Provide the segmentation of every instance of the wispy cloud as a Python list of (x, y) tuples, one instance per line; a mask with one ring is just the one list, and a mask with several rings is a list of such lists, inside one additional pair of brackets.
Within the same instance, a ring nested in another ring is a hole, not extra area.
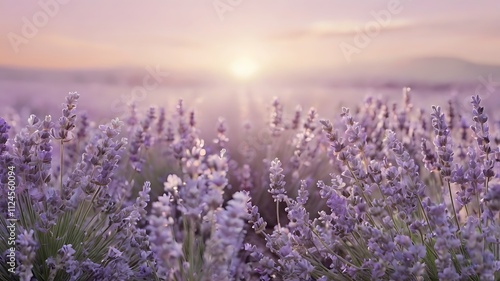
[[(441, 19), (432, 19), (428, 20), (418, 19), (395, 19), (387, 26), (380, 31), (386, 33), (391, 32), (406, 32), (444, 35), (451, 36), (486, 36), (491, 37), (500, 35), (500, 20), (495, 18), (489, 18), (479, 21), (476, 19), (452, 18), (445, 18)], [(352, 36), (358, 33), (367, 22), (355, 21), (320, 21), (311, 23), (307, 27), (291, 29), (275, 32), (267, 36), (266, 39), (275, 40), (287, 40), (318, 39), (339, 38)]]
[[(307, 38), (311, 39), (324, 38), (334, 38), (352, 36), (359, 32), (363, 27), (365, 23), (364, 22), (344, 21), (321, 21), (319, 22), (314, 22), (305, 28), (289, 30), (278, 32), (268, 36), (268, 39), (275, 40), (295, 40)], [(395, 20), (388, 26), (383, 28), (383, 32), (387, 32), (405, 30), (412, 28), (414, 28), (414, 23), (408, 20)]]

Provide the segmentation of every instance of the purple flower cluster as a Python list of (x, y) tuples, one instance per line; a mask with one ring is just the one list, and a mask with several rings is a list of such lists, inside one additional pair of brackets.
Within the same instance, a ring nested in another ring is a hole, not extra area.
[[(427, 123), (420, 120), (421, 115), (412, 110), (409, 95), (405, 91), (405, 109), (399, 113), (393, 105), (393, 120), (388, 112), (377, 117), (373, 112), (373, 100), (368, 100), (364, 107), (352, 114), (348, 108), (341, 109), (340, 119), (333, 122), (322, 120), (323, 129), (330, 144), (325, 153), (332, 161), (331, 185), (319, 180), (317, 185), (324, 206), (315, 217), (304, 207), (307, 202), (306, 189), (300, 188), (295, 199), (290, 198), (278, 158), (270, 163), (270, 196), (282, 202), (286, 202), (287, 224), (283, 226), (283, 219), (272, 229), (266, 226), (256, 206), (249, 205), (254, 230), (266, 240), (266, 247), (273, 255), (267, 255), (264, 249), (250, 245), (246, 247), (254, 259), (255, 271), (259, 273), (261, 280), (271, 280), (277, 276), (285, 280), (495, 280), (500, 279), (500, 246), (498, 216), (500, 211), (497, 166), (493, 158), (499, 147), (491, 147), (488, 119), (478, 97), (472, 97), (472, 129), (465, 137), (461, 126), (453, 124), (458, 109), (452, 108), (448, 120), (439, 106), (432, 107), (431, 121), (433, 132), (428, 131)], [(463, 147), (469, 147), (468, 152), (461, 152), (458, 159), (454, 157), (456, 151), (463, 151)], [(378, 102), (378, 109), (389, 108)], [(434, 148), (427, 145), (434, 142)]]

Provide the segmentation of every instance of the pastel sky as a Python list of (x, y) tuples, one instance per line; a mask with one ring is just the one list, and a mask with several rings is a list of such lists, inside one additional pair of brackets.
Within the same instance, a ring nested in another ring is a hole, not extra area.
[[(261, 73), (290, 73), (309, 70), (315, 71), (348, 65), (348, 61), (339, 46), (342, 42), (355, 46), (355, 36), (365, 33), (365, 26), (376, 22), (374, 14), (388, 10), (388, 5), (399, 5), (398, 12), (390, 14), (389, 22), (374, 36), (370, 37), (369, 43), (350, 57), (351, 64), (373, 63), (425, 57), (452, 57), (485, 64), (500, 64), (500, 1), (394, 1), (382, 0), (363, 1), (323, 0), (308, 1), (304, 0), (211, 0), (75, 1), (65, 0), (66, 4), (57, 4), (58, 10), (48, 20), (46, 25), (40, 27), (33, 37), (19, 44), (17, 54), (11, 42), (14, 35), (23, 36), (23, 16), (30, 21), (43, 10), (40, 3), (59, 3), (54, 0), (26, 1), (0, 0), (0, 65), (36, 68), (101, 68), (158, 65), (188, 73), (226, 73), (233, 62), (242, 57), (249, 58), (257, 63)], [(217, 12), (214, 3), (223, 8), (223, 3), (233, 3), (233, 7), (222, 14)]]

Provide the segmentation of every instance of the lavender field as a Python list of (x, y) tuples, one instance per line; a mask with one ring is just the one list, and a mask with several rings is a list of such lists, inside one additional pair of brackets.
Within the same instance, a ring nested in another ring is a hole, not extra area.
[(0, 251), (0, 281), (474, 281), (500, 281), (500, 1), (375, 0), (360, 2), (336, 0), (273, 0), (140, 1), (56, 0), (15, 1), (0, 0)]
[(2, 190), (1, 203), (1, 280), (498, 280), (500, 265), (499, 225), (500, 197), (499, 165), (500, 123), (494, 112), (479, 96), (470, 97), (468, 109), (462, 107), (459, 99), (452, 99), (442, 106), (415, 107), (410, 90), (405, 88), (399, 102), (394, 103), (385, 98), (368, 97), (356, 106), (328, 109), (326, 119), (314, 108), (285, 109), (284, 101), (273, 97), (261, 104), (266, 116), (254, 113), (254, 121), (241, 124), (237, 142), (231, 136), (227, 119), (220, 118), (211, 126), (199, 126), (198, 113), (183, 99), (168, 108), (158, 105), (142, 111), (132, 104), (122, 118), (98, 122), (80, 106), (81, 95), (73, 91), (66, 96), (60, 113), (52, 116), (40, 114), (22, 118), (13, 110), (0, 120), (0, 153)]

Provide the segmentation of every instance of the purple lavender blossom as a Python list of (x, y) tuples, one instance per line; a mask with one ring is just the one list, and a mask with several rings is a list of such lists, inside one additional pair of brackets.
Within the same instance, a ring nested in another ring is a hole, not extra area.
[(18, 237), (16, 241), (19, 248), (17, 256), (19, 263), (20, 263), (17, 274), (19, 274), (20, 280), (26, 281), (30, 280), (33, 276), (32, 272), (32, 268), (34, 264), (36, 256), (36, 252), (40, 244), (34, 239), (34, 231), (32, 230), (28, 231), (24, 230)]
[(66, 103), (63, 103), (62, 116), (58, 121), (56, 129), (52, 130), (51, 135), (56, 139), (62, 141), (60, 142), (65, 142), (73, 138), (72, 134), (72, 130), (77, 126), (75, 124), (77, 115), (73, 112), (76, 107), (76, 103), (79, 98), (79, 94), (75, 92), (70, 92), (66, 99)]
[(243, 242), (245, 225), (245, 221), (248, 216), (246, 209), (247, 202), (249, 201), (249, 195), (245, 192), (238, 192), (233, 195), (233, 199), (228, 202), (228, 206), (224, 209), (216, 212), (216, 223), (215, 230), (210, 238), (207, 242), (207, 250), (204, 257), (205, 263), (208, 265), (209, 271), (203, 280), (212, 280), (216, 278), (222, 280), (231, 280), (234, 278), (235, 270), (233, 262), (233, 258), (243, 246)]
[(454, 154), (452, 148), (450, 132), (446, 123), (444, 113), (441, 112), (441, 108), (433, 106), (432, 121), (432, 125), (434, 129), (436, 135), (434, 140), (434, 144), (436, 148), (439, 161), (438, 166), (441, 174), (445, 180), (449, 180), (451, 176), (451, 169), (453, 161), (453, 156)]
[(286, 196), (286, 192), (284, 188), (285, 184), (284, 177), (286, 177), (282, 174), (283, 170), (281, 167), (282, 166), (280, 161), (277, 158), (271, 162), (270, 173), (270, 182), (269, 193), (272, 194), (273, 199), (274, 197), (275, 202), (281, 202), (285, 200)]
[(0, 117), (0, 155), (6, 151), (7, 149), (6, 143), (8, 139), (8, 132), (10, 128), (10, 126), (6, 123), (4, 119)]

